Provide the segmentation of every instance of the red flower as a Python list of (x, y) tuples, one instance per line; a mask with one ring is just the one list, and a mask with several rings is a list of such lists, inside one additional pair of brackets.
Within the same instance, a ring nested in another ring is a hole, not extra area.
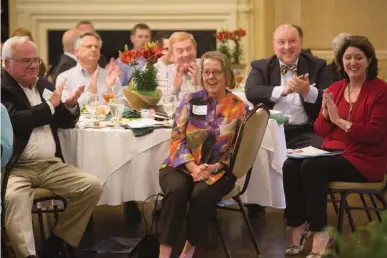
[(244, 29), (240, 28), (238, 31), (239, 37), (244, 37), (246, 35), (246, 31)]

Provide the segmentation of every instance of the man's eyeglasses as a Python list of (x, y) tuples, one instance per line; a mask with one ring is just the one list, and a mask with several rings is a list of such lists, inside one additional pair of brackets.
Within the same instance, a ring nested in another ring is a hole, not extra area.
[(42, 59), (38, 57), (30, 58), (17, 58), (13, 57), (15, 58), (10, 58), (8, 59), (13, 60), (21, 63), (25, 65), (31, 65), (32, 63), (37, 64), (39, 65), (43, 63), (43, 60)]
[(216, 77), (220, 76), (223, 72), (218, 70), (204, 70), (202, 73), (204, 77), (208, 77), (212, 74), (215, 78)]

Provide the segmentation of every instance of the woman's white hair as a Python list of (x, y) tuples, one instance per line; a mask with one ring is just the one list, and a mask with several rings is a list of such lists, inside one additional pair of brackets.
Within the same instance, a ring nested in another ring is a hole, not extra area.
[(9, 38), (2, 46), (2, 58), (3, 62), (8, 59), (12, 58), (13, 56), (13, 49), (15, 45), (24, 43), (29, 42), (37, 49), (37, 48), (34, 42), (32, 42), (28, 36), (14, 36), (16, 37)]
[(346, 36), (347, 37), (352, 35), (346, 32), (341, 32), (333, 39), (332, 44), (332, 50), (336, 53), (340, 48), (343, 44), (345, 40)]

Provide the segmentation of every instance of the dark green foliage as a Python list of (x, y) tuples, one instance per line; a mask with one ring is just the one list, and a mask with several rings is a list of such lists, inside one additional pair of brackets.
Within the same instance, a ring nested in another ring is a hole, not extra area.
[(332, 229), (328, 230), (333, 234), (339, 249), (339, 254), (332, 250), (330, 250), (330, 254), (326, 257), (343, 258), (387, 258), (387, 211), (382, 214), (383, 223), (375, 221), (358, 231), (352, 234), (349, 239), (347, 237), (339, 235)]
[(134, 90), (141, 92), (146, 92), (155, 91), (158, 85), (157, 82), (157, 72), (153, 65), (152, 63), (152, 65), (148, 65), (146, 69), (144, 71), (140, 70), (137, 69), (133, 74), (133, 82), (134, 82), (133, 86)]

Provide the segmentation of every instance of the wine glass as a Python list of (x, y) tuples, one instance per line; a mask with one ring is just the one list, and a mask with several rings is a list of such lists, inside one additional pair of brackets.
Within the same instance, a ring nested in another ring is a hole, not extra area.
[(237, 89), (241, 89), (242, 88), (242, 84), (244, 80), (244, 71), (239, 69), (234, 69), (234, 73)]
[(100, 99), (98, 94), (90, 94), (86, 99), (85, 104), (87, 111), (90, 113), (92, 121), (96, 120), (96, 116), (97, 108), (98, 108)]
[(116, 98), (116, 94), (113, 90), (113, 87), (105, 87), (103, 95), (104, 101), (105, 99), (106, 104), (109, 104), (111, 99), (115, 99)]
[(121, 100), (117, 99), (110, 99), (109, 105), (111, 114), (112, 114), (112, 121), (117, 128), (119, 126), (119, 122), (122, 115), (124, 109), (124, 105)]
[(173, 124), (173, 115), (175, 112), (177, 104), (177, 97), (174, 95), (168, 95), (163, 98), (163, 106), (164, 110), (167, 114), (169, 119), (168, 124)]

